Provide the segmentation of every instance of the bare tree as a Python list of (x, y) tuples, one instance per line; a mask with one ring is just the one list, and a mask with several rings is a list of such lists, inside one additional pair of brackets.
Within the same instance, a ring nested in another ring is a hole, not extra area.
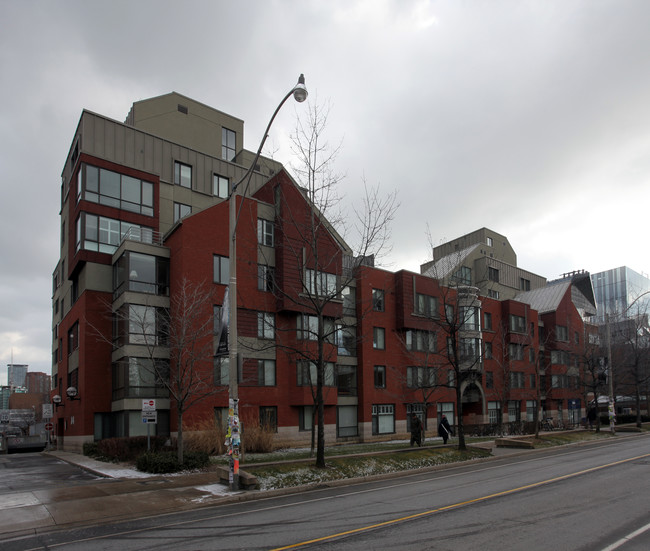
[[(183, 416), (192, 406), (223, 389), (214, 385), (213, 364), (214, 347), (213, 288), (205, 283), (195, 284), (184, 278), (170, 296), (169, 308), (155, 306), (152, 301), (146, 304), (124, 303), (113, 315), (117, 329), (117, 344), (134, 344), (140, 347), (143, 358), (138, 364), (139, 386), (150, 386), (155, 393), (157, 389), (165, 389), (176, 407), (178, 428), (177, 451), (179, 464), (183, 462)], [(106, 341), (111, 339), (95, 330), (98, 337)]]
[(276, 224), (282, 236), (276, 244), (276, 255), (281, 255), (286, 265), (290, 264), (298, 273), (284, 276), (281, 281), (275, 281), (273, 291), (278, 298), (292, 304), (291, 310), (298, 312), (298, 340), (278, 339), (277, 345), (298, 362), (299, 376), (304, 384), (311, 387), (317, 423), (316, 467), (325, 467), (324, 388), (336, 384), (333, 380), (333, 365), (337, 352), (336, 334), (348, 325), (340, 310), (342, 290), (354, 285), (357, 268), (362, 264), (377, 258), (385, 252), (389, 244), (389, 227), (397, 207), (396, 194), (381, 195), (379, 189), (366, 187), (361, 209), (355, 209), (349, 234), (351, 246), (334, 228), (346, 227), (340, 211), (341, 201), (337, 193), (337, 186), (342, 180), (342, 176), (333, 170), (340, 145), (331, 148), (325, 138), (329, 107), (309, 102), (307, 120), (299, 119), (291, 138), (297, 161), (292, 167), (299, 187), (287, 184), (276, 189)]

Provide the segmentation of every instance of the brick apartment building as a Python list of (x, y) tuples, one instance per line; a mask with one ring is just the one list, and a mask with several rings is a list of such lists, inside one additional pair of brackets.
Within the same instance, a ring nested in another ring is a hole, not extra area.
[[(432, 273), (433, 265), (423, 266), (422, 273), (378, 269), (366, 258), (360, 266), (334, 228), (325, 223), (318, 228), (319, 262), (309, 246), (299, 245), (298, 225), (309, 220), (314, 211), (307, 197), (280, 163), (260, 158), (245, 198), (238, 197), (237, 253), (240, 415), (245, 423), (260, 422), (276, 428), (278, 442), (308, 443), (313, 419), (310, 364), (301, 353), (322, 344), (326, 360), (324, 391), (326, 441), (386, 439), (407, 432), (411, 411), (421, 417), (431, 434), (443, 412), (453, 424), (457, 418), (455, 386), (460, 388), (465, 425), (533, 420), (535, 410), (575, 423), (582, 417), (586, 398), (580, 389), (580, 359), (589, 328), (585, 321), (595, 313), (593, 293), (580, 277), (551, 282), (516, 267), (516, 257), (505, 237), (485, 228), (467, 236), (469, 243), (438, 251), (435, 263), (447, 257), (445, 276)], [(56, 435), (65, 449), (80, 449), (83, 442), (109, 437), (147, 434), (141, 418), (142, 399), (155, 399), (158, 413), (157, 433), (164, 435), (177, 431), (175, 403), (152, 375), (142, 335), (133, 329), (136, 320), (145, 320), (152, 339), (157, 339), (159, 312), (170, 309), (186, 284), (207, 286), (211, 297), (203, 306), (204, 319), (218, 319), (228, 282), (229, 188), (246, 173), (254, 154), (243, 150), (243, 121), (175, 93), (135, 103), (124, 124), (83, 110), (62, 174), (60, 259), (53, 274), (53, 337), (52, 398), (56, 397)], [(214, 387), (214, 393), (188, 410), (185, 425), (224, 415), (228, 405), (228, 371), (225, 358), (205, 357), (197, 365)], [(304, 306), (304, 287), (315, 273), (324, 287), (336, 289), (337, 297), (326, 305), (323, 315), (333, 336), (317, 343), (311, 330), (313, 317)], [(173, 361), (161, 340), (156, 352), (160, 361)], [(455, 351), (459, 369), (450, 369), (449, 352)], [(217, 324), (208, 344), (216, 351), (218, 336)]]

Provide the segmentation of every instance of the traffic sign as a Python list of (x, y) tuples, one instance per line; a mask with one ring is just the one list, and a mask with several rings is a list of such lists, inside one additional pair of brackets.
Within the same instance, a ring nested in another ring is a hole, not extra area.
[(155, 411), (142, 411), (142, 422), (146, 424), (149, 423), (157, 423), (157, 411), (153, 410)]
[(142, 401), (142, 411), (144, 412), (151, 411), (155, 411), (156, 409), (156, 403), (154, 399), (147, 399)]
[(44, 419), (48, 419), (53, 417), (53, 406), (51, 403), (47, 403), (42, 405), (42, 415)]
[(51, 423), (46, 423), (45, 426), (45, 430), (49, 431), (53, 430), (53, 424)]

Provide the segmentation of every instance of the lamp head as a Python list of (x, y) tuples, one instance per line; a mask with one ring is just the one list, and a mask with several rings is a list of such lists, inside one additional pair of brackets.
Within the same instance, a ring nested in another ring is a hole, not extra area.
[(304, 74), (301, 74), (299, 78), (298, 82), (294, 88), (293, 92), (294, 98), (297, 102), (301, 103), (305, 101), (308, 95), (308, 92), (305, 85), (305, 79)]
[(75, 400), (79, 399), (78, 396), (78, 391), (76, 387), (70, 386), (72, 387), (67, 388), (66, 393), (67, 397), (71, 400)]

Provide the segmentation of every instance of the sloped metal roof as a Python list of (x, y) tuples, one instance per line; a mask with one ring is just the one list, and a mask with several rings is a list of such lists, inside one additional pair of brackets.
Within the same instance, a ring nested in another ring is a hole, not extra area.
[(434, 262), (434, 264), (425, 271), (423, 275), (424, 275), (438, 279), (446, 278), (454, 272), (474, 250), (479, 247), (478, 243), (443, 257)]
[(561, 301), (571, 285), (571, 281), (563, 281), (553, 284), (549, 284), (545, 287), (521, 293), (515, 296), (514, 300), (528, 304), (540, 314), (551, 312), (557, 310)]

